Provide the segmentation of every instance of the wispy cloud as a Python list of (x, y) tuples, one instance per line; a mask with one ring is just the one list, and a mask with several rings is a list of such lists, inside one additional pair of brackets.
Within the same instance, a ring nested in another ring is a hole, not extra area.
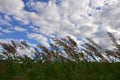
[(3, 19), (0, 18), (0, 25), (11, 26), (11, 25), (7, 20)]
[(2, 29), (2, 27), (0, 27), (0, 31), (4, 33), (10, 33), (13, 32), (9, 29)]
[(15, 25), (14, 30), (21, 32), (27, 31), (25, 30), (27, 29), (20, 27), (16, 26)]

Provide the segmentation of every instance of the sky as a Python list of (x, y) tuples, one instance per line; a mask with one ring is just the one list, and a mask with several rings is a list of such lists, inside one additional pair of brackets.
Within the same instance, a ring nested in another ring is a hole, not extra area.
[(24, 40), (31, 44), (39, 44), (39, 43), (43, 45), (48, 46), (50, 36), (51, 37), (61, 37), (70, 36), (74, 39), (78, 41), (78, 43), (82, 43), (83, 39), (87, 37), (91, 38), (102, 47), (107, 48), (111, 45), (111, 42), (106, 32), (107, 31), (112, 32), (116, 37), (120, 36), (120, 25), (119, 27), (120, 21), (120, 0), (0, 0), (0, 42), (7, 42), (11, 40), (19, 41), (20, 40)]

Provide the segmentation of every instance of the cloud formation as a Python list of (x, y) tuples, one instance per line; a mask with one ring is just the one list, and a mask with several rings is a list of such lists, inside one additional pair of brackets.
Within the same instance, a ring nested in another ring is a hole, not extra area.
[[(6, 16), (11, 14), (16, 21), (20, 21), (25, 25), (30, 25), (31, 23), (31, 32), (27, 34), (28, 38), (34, 39), (38, 41), (40, 40), (42, 43), (47, 45), (47, 41), (48, 41), (46, 36), (54, 36), (63, 37), (68, 35), (73, 36), (77, 38), (84, 37), (82, 38), (89, 37), (90, 37), (94, 39), (97, 43), (102, 44), (100, 43), (105, 44), (100, 46), (106, 47), (110, 45), (111, 44), (106, 44), (106, 40), (108, 42), (110, 41), (108, 37), (107, 36), (106, 31), (108, 31), (113, 32), (117, 34), (117, 36), (120, 35), (120, 29), (119, 25), (120, 21), (120, 4), (119, 6), (120, 1), (118, 0), (50, 0), (47, 2), (43, 2), (31, 0), (27, 1), (28, 2), (23, 2), (23, 0), (1, 0), (0, 3), (0, 12), (5, 13), (6, 17), (6, 19), (8, 19), (10, 18)], [(23, 31), (25, 30), (19, 27), (15, 27), (14, 31), (15, 30), (19, 31)], [(26, 6), (28, 9), (31, 9), (31, 11), (25, 9)]]
[(23, 8), (24, 6), (24, 2), (23, 4), (22, 0), (16, 0), (18, 1), (14, 0), (10, 1), (12, 0), (8, 1), (10, 0), (1, 0), (0, 3), (0, 11), (5, 13), (8, 14), (15, 14), (19, 13), (19, 10), (20, 12)]

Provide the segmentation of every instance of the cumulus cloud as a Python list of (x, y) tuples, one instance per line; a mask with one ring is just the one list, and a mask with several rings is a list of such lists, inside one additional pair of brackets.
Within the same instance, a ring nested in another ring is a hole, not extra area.
[(103, 9), (99, 16), (101, 18), (97, 18), (100, 19), (98, 20), (107, 25), (107, 29), (108, 28), (115, 30), (119, 30), (120, 32), (120, 25), (119, 27), (120, 21), (120, 4), (119, 3), (117, 4)]
[[(28, 8), (32, 9), (33, 11), (30, 12), (24, 9), (25, 5), (22, 0), (1, 0), (0, 3), (0, 12), (2, 12), (9, 15), (13, 15), (15, 19), (21, 21), (25, 24), (27, 24), (31, 23), (33, 27), (32, 26), (31, 31), (33, 31), (33, 33), (27, 34), (28, 38), (36, 39), (38, 41), (44, 42), (42, 43), (46, 46), (48, 41), (46, 36), (52, 36), (56, 35), (60, 37), (61, 37), (69, 35), (79, 38), (77, 37), (90, 37), (94, 39), (99, 44), (104, 44), (103, 47), (105, 46), (109, 46), (111, 44), (106, 44), (105, 41), (109, 42), (110, 41), (107, 36), (106, 31), (117, 33), (117, 35), (119, 35), (120, 27), (119, 29), (120, 17), (120, 4), (119, 6), (120, 1), (118, 0), (58, 0), (49, 0), (48, 2), (44, 2), (29, 0), (27, 3)], [(17, 28), (16, 30), (21, 30)], [(43, 35), (40, 34), (42, 33)]]
[(2, 12), (10, 15), (11, 14), (19, 14), (19, 10), (20, 11), (23, 9), (24, 5), (23, 1), (21, 0), (0, 0), (0, 12)]
[[(114, 4), (113, 5), (104, 7), (100, 12), (95, 14), (94, 19), (95, 17), (96, 21), (93, 21), (97, 24), (102, 23), (101, 27), (100, 25), (101, 29), (102, 30), (97, 30), (99, 31), (95, 32), (93, 36), (95, 36), (93, 38), (102, 46), (106, 48), (110, 47), (110, 43), (111, 45), (112, 43), (106, 32), (106, 31), (111, 32), (114, 34), (117, 39), (119, 38), (120, 34), (120, 25), (119, 27), (120, 21), (120, 4), (119, 0), (117, 4), (116, 2), (118, 1), (113, 0)], [(108, 42), (107, 44), (105, 43)]]
[(21, 21), (25, 24), (28, 24), (29, 23), (25, 14), (26, 12), (24, 9), (25, 6), (23, 0), (0, 0), (0, 12), (5, 13), (7, 15), (12, 15), (16, 20)]
[[(81, 29), (80, 31), (79, 27), (80, 28), (82, 29), (81, 27), (85, 25), (87, 25), (89, 26), (85, 26), (87, 27), (86, 29), (87, 31), (87, 28), (91, 28), (92, 27), (87, 24), (89, 24), (89, 22), (86, 23), (86, 21), (90, 21), (85, 17), (87, 16), (87, 12), (89, 12), (88, 3), (90, 2), (87, 0), (85, 0), (84, 3), (80, 3), (80, 1), (79, 0), (73, 1), (74, 0), (69, 0), (61, 1), (61, 3), (59, 3), (59, 5), (55, 3), (55, 0), (50, 0), (49, 2), (45, 4), (44, 2), (35, 2), (31, 4), (36, 11), (38, 11), (38, 13), (36, 13), (28, 14), (29, 18), (34, 25), (40, 26), (40, 27), (39, 31), (44, 34), (48, 35), (57, 34), (61, 35), (61, 34), (63, 35), (64, 33), (73, 34), (78, 34), (76, 35), (80, 34)], [(43, 5), (45, 7), (39, 7)], [(39, 6), (37, 5), (38, 3), (39, 5)], [(87, 5), (87, 9), (86, 7)], [(79, 29), (79, 32), (78, 30)]]
[[(91, 4), (93, 7), (93, 2), (95, 3), (95, 1), (89, 2), (91, 1), (87, 0), (82, 1), (78, 0), (74, 0), (76, 1), (70, 0), (66, 0), (62, 1), (58, 4), (56, 4), (56, 0), (51, 0), (47, 3), (43, 2), (29, 2), (28, 5), (30, 6), (38, 12), (39, 13), (32, 13), (28, 14), (29, 18), (33, 24), (40, 27), (40, 28), (35, 31), (39, 32), (38, 31), (46, 35), (51, 36), (55, 34), (56, 34), (61, 37), (63, 36), (72, 35), (76, 37), (87, 37), (91, 35), (95, 32), (96, 32), (98, 27), (97, 25), (93, 23), (94, 19), (93, 17), (89, 17), (88, 14), (92, 12), (92, 9), (89, 4)], [(100, 5), (100, 7), (102, 3), (103, 4), (101, 1)]]

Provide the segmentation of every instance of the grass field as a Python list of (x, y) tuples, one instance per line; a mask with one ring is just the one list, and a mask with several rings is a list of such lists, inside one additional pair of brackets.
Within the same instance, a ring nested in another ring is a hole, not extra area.
[(46, 63), (48, 62), (42, 63), (36, 63), (32, 62), (24, 63), (16, 63), (12, 61), (0, 61), (0, 80), (120, 80), (120, 63), (108, 63), (88, 62), (82, 62), (76, 63), (71, 61), (67, 62), (52, 62)]

